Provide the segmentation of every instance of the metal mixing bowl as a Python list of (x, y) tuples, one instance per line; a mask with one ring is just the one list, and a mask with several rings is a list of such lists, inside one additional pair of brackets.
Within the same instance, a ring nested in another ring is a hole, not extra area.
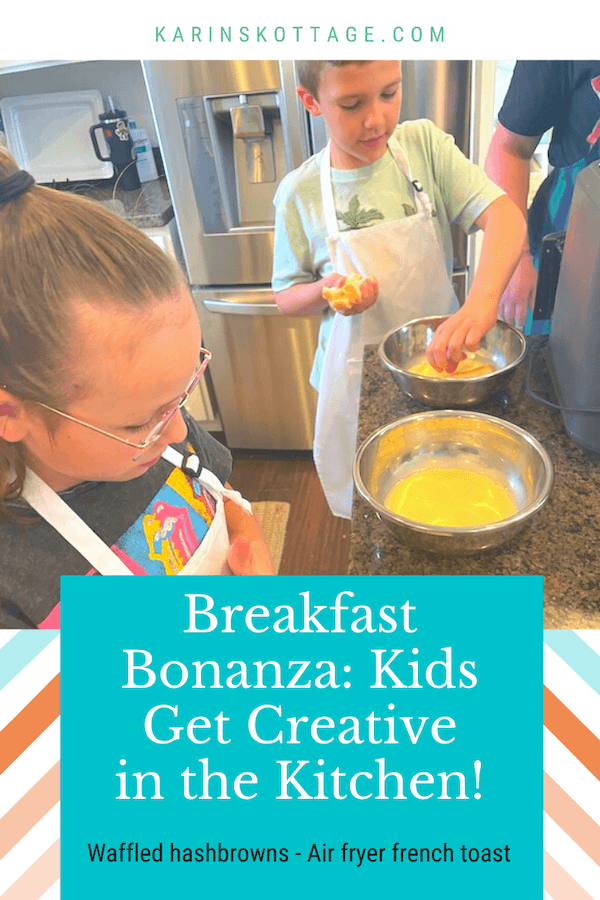
[(526, 341), (522, 334), (512, 326), (500, 321), (482, 338), (477, 356), (484, 362), (494, 366), (494, 372), (475, 378), (438, 378), (419, 375), (410, 371), (411, 367), (423, 359), (425, 351), (437, 328), (446, 318), (441, 316), (434, 316), (411, 321), (390, 331), (383, 339), (379, 347), (380, 358), (400, 388), (411, 397), (429, 406), (442, 408), (475, 406), (494, 394), (505, 389), (514, 375), (517, 367), (526, 354)]
[[(379, 429), (363, 442), (356, 454), (353, 473), (357, 490), (382, 521), (408, 545), (433, 553), (445, 555), (468, 555), (498, 546), (513, 537), (546, 502), (553, 484), (553, 467), (547, 452), (535, 438), (522, 429), (506, 421), (476, 412), (458, 412), (447, 410), (426, 412), (408, 416)], [(488, 525), (469, 528), (443, 527), (425, 524), (405, 518), (386, 508), (384, 502), (392, 488), (405, 477), (428, 468), (441, 466), (464, 468), (490, 477), (507, 489), (514, 500), (517, 512), (510, 517)]]

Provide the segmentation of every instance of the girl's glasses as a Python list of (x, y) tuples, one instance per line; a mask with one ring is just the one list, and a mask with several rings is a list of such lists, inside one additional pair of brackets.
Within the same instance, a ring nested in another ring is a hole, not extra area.
[(200, 348), (200, 361), (193, 377), (184, 393), (177, 403), (163, 414), (158, 422), (150, 431), (146, 438), (141, 442), (135, 442), (129, 439), (125, 438), (86, 422), (41, 402), (34, 401), (40, 406), (60, 416), (136, 449), (143, 450), (157, 441), (163, 432), (170, 419), (183, 407), (198, 384), (211, 358), (211, 353), (204, 348)]

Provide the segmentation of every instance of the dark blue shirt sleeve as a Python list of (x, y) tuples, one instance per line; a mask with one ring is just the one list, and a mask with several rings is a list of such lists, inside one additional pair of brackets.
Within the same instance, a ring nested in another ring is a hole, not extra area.
[(569, 98), (564, 95), (567, 83), (564, 61), (542, 61), (517, 61), (509, 88), (498, 117), (501, 124), (511, 132), (526, 136), (540, 136), (560, 122), (569, 108)]

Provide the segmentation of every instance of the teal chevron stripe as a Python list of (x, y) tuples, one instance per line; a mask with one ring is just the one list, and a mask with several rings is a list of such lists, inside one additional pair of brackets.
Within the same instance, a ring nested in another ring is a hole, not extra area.
[(544, 642), (574, 671), (600, 696), (600, 658), (574, 631), (566, 630), (544, 630)]
[(54, 630), (41, 630), (35, 631), (23, 630), (16, 633), (0, 650), (0, 691), (55, 638), (58, 632)]

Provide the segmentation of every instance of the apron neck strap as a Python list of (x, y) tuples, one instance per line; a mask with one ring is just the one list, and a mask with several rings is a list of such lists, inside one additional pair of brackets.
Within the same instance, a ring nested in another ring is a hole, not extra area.
[(162, 454), (163, 458), (173, 465), (181, 469), (185, 473), (193, 477), (215, 498), (227, 498), (233, 500), (251, 515), (251, 504), (243, 498), (239, 492), (225, 488), (217, 476), (207, 468), (200, 468), (200, 461), (196, 454), (192, 454), (186, 457), (173, 447), (169, 445)]
[(388, 142), (388, 146), (398, 166), (412, 186), (417, 207), (423, 212), (430, 214), (432, 213), (432, 205), (429, 197), (424, 190), (422, 185), (418, 180), (414, 179), (407, 156), (400, 145), (394, 134)]
[(320, 176), (321, 195), (327, 232), (332, 235), (338, 231), (337, 219), (333, 194), (331, 175), (330, 150), (330, 141), (322, 152), (321, 160), (319, 164)]
[(27, 468), (22, 496), (37, 513), (53, 527), (99, 572), (104, 575), (133, 575), (133, 573), (105, 542), (74, 512), (62, 498), (31, 470)]

